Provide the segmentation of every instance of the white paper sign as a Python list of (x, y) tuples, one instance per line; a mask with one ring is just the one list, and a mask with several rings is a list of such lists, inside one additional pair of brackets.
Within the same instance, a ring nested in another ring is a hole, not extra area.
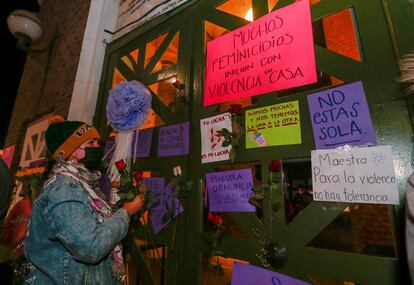
[(112, 39), (113, 40), (121, 36), (156, 17), (157, 17), (189, 1), (187, 0), (121, 0), (119, 5), (118, 16), (115, 34)]
[(201, 141), (202, 145), (201, 154), (201, 159), (202, 163), (205, 163), (217, 161), (228, 160), (229, 158), (230, 151), (232, 147), (231, 145), (224, 147), (222, 145), (223, 141), (225, 140), (223, 136), (219, 136), (216, 132), (225, 129), (232, 133), (231, 113), (225, 113), (216, 116), (204, 119), (200, 121), (201, 131)]
[(346, 149), (316, 150), (312, 151), (311, 157), (312, 161), (313, 197), (316, 201), (344, 202), (353, 203), (388, 204), (399, 204), (399, 200), (394, 169), (392, 152), (390, 146), (371, 147)]

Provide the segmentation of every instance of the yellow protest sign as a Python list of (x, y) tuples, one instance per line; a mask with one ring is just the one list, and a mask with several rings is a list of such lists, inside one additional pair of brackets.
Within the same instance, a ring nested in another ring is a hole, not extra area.
[(252, 148), (272, 146), (282, 145), (299, 144), (301, 143), (301, 131), (299, 106), (298, 101), (292, 101), (245, 111), (246, 138), (246, 148)]

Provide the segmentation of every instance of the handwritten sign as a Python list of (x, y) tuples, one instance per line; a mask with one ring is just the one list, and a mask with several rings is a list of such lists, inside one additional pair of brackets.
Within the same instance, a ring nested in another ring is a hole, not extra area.
[(340, 146), (347, 145), (357, 146), (367, 144), (376, 145), (376, 139), (375, 132), (373, 128), (367, 103), (362, 82), (361, 81), (330, 89), (308, 96), (308, 100), (313, 128), (315, 144), (317, 149), (328, 149)]
[(317, 82), (310, 11), (308, 1), (299, 1), (290, 5), (264, 16), (257, 20), (207, 43), (206, 64), (206, 75), (204, 93), (204, 106), (215, 104), (258, 95), (274, 91), (281, 90)]
[(298, 101), (293, 101), (250, 110), (245, 111), (246, 139), (246, 148), (253, 148), (271, 146), (280, 145), (301, 144), (301, 134), (300, 117)]
[(158, 144), (158, 157), (174, 156), (181, 155), (185, 155), (189, 154), (189, 134), (190, 126), (189, 122), (179, 124), (162, 127), (160, 128)]
[(310, 285), (310, 283), (305, 282), (283, 274), (275, 272), (262, 268), (243, 263), (238, 262), (234, 262), (232, 276), (231, 285), (250, 285), (254, 284), (267, 285)]
[(219, 172), (209, 173), (206, 174), (206, 179), (209, 201), (209, 210), (212, 212), (255, 212), (255, 207), (247, 202), (253, 195), (253, 182), (251, 169), (243, 169), (241, 170), (236, 170)]
[(313, 195), (314, 200), (323, 201), (380, 204), (399, 204), (399, 200), (393, 162), (392, 150), (390, 146), (378, 146), (376, 147), (371, 147), (348, 149), (314, 150), (311, 155), (312, 167)]
[(168, 185), (164, 187), (164, 178), (158, 177), (152, 177), (150, 178), (144, 178), (142, 182), (146, 185), (154, 199), (159, 201), (151, 208), (149, 212), (151, 224), (154, 232), (156, 234), (160, 231), (172, 221), (172, 219), (165, 221), (164, 217), (167, 212), (172, 210), (174, 212), (172, 216), (173, 219), (183, 212), (183, 209), (178, 199), (174, 198), (172, 194), (172, 188)]
[(224, 136), (219, 136), (217, 132), (226, 129), (230, 132), (232, 132), (231, 113), (225, 113), (219, 115), (204, 119), (200, 121), (201, 133), (201, 141), (202, 145), (201, 154), (201, 159), (202, 163), (205, 163), (217, 161), (228, 160), (229, 158), (230, 151), (232, 147), (231, 145), (225, 146), (221, 146), (224, 140)]
[[(149, 129), (140, 130), (138, 133), (138, 138), (135, 131), (133, 136), (131, 148), (131, 157), (141, 158), (150, 156), (153, 132), (153, 128), (147, 128)], [(105, 164), (109, 164), (113, 155), (115, 148), (114, 144), (116, 143), (114, 139), (106, 141), (104, 149), (104, 156), (103, 161)]]
[(134, 132), (134, 136), (132, 142), (132, 157), (142, 158), (143, 157), (148, 157), (150, 154), (153, 132), (153, 128), (149, 128), (142, 130), (138, 131), (138, 138), (136, 135), (136, 131)]

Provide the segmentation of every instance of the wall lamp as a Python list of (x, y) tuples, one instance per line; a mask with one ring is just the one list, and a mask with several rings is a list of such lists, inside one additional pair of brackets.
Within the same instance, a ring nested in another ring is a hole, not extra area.
[(17, 47), (27, 52), (43, 52), (48, 49), (30, 49), (30, 44), (35, 43), (40, 40), (43, 34), (43, 30), (41, 21), (36, 13), (31, 12), (24, 10), (18, 9), (20, 10), (15, 10), (10, 13), (7, 19), (7, 24), (10, 31), (17, 39)]

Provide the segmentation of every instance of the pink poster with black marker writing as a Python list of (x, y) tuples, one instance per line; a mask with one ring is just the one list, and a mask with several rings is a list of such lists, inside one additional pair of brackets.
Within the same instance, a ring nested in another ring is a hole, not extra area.
[(310, 84), (317, 81), (311, 19), (309, 1), (302, 0), (264, 16), (253, 22), (243, 27), (228, 33), (207, 43), (206, 74), (204, 90), (204, 107), (215, 104), (258, 95), (279, 90)]

